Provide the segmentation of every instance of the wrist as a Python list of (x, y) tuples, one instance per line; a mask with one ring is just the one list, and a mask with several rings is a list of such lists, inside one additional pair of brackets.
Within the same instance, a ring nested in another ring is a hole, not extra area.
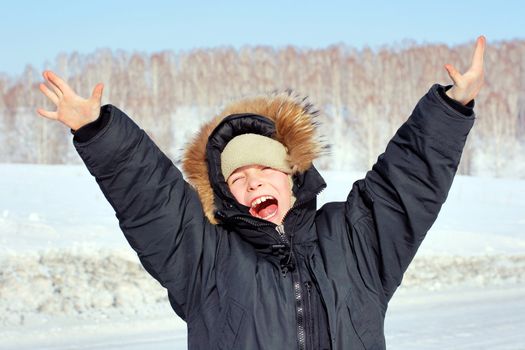
[(473, 115), (474, 100), (470, 101), (468, 104), (464, 105), (449, 96), (446, 92), (452, 88), (452, 84), (447, 86), (443, 86), (439, 87), (437, 91), (444, 101), (451, 107), (460, 113), (465, 115), (468, 116)]
[(100, 117), (101, 112), (101, 108), (100, 108), (95, 112), (93, 113), (89, 116), (87, 116), (83, 119), (74, 125), (71, 125), (70, 128), (75, 132), (80, 129), (88, 125), (95, 123)]
[(101, 107), (99, 114), (95, 120), (89, 123), (84, 125), (73, 133), (75, 135), (74, 140), (78, 142), (87, 142), (103, 129), (108, 123), (110, 118), (111, 111), (109, 107)]
[(467, 106), (470, 102), (472, 100), (466, 100), (460, 96), (459, 97), (456, 93), (456, 88), (457, 87), (453, 86), (445, 92), (448, 97), (464, 106)]

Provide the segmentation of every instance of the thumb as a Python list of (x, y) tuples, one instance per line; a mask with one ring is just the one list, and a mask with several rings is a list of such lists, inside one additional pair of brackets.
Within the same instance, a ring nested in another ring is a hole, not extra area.
[(460, 80), (461, 76), (461, 75), (457, 70), (455, 67), (450, 64), (447, 64), (444, 66), (447, 71), (448, 74), (455, 84)]
[(92, 99), (96, 101), (100, 104), (104, 87), (105, 86), (101, 83), (98, 83), (94, 88), (92, 93), (91, 98)]

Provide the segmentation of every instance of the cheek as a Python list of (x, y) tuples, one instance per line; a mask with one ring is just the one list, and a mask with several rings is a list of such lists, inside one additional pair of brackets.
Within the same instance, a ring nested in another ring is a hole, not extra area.
[(285, 174), (279, 174), (275, 179), (275, 183), (277, 184), (276, 188), (283, 199), (290, 199), (291, 197), (291, 193), (292, 189), (291, 186), (291, 182), (289, 176)]
[(287, 204), (291, 203), (291, 189), (288, 181), (287, 179), (285, 183), (283, 183), (283, 190), (282, 195), (285, 200)]
[(245, 191), (244, 192), (240, 185), (231, 185), (233, 186), (229, 186), (230, 191), (238, 203), (245, 205), (245, 197), (244, 199)]

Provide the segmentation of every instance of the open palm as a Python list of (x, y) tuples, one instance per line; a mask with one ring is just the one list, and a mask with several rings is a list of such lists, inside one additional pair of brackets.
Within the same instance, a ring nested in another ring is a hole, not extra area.
[(71, 128), (75, 130), (97, 119), (100, 112), (103, 84), (99, 83), (95, 87), (90, 98), (85, 99), (77, 95), (64, 80), (51, 71), (44, 71), (43, 76), (47, 84), (41, 83), (39, 87), (43, 94), (49, 98), (56, 106), (56, 111), (48, 111), (41, 108), (37, 109), (38, 114), (46, 118), (59, 121)]

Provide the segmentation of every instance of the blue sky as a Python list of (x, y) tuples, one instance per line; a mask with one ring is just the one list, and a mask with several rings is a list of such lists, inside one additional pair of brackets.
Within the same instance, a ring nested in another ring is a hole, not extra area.
[(16, 76), (22, 72), (26, 64), (31, 64), (38, 69), (44, 68), (45, 62), (52, 62), (59, 53), (76, 51), (89, 54), (98, 48), (122, 49), (132, 51), (154, 52), (164, 50), (188, 50), (195, 48), (229, 45), (236, 47), (261, 44), (279, 47), (290, 44), (302, 47), (322, 47), (341, 42), (354, 47), (394, 45), (408, 39), (421, 43), (443, 43), (451, 45), (472, 41), (481, 33), (487, 37), (488, 43), (525, 37), (525, 2), (516, 0), (506, 1), (428, 1), (323, 1), (229, 1), (163, 1), (159, 0), (139, 1), (107, 0), (71, 1), (57, 0), (37, 1), (20, 0), (1, 3), (0, 10), (3, 15), (0, 24), (0, 71)]

